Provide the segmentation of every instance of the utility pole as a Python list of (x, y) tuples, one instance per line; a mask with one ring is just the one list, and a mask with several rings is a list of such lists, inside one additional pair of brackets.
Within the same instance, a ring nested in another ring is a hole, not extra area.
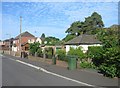
[(5, 35), (9, 35), (10, 39), (9, 40), (9, 54), (11, 54), (11, 34), (7, 34)]
[(21, 58), (21, 37), (22, 25), (22, 16), (20, 16), (20, 30), (19, 43), (20, 45), (19, 46), (20, 56)]

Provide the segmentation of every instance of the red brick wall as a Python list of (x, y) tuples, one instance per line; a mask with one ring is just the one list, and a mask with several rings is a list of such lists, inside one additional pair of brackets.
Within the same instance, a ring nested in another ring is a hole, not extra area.
[[(29, 38), (30, 39), (34, 37), (21, 37), (21, 44), (28, 42)], [(19, 40), (20, 39), (16, 40), (16, 46), (18, 47), (20, 45)]]

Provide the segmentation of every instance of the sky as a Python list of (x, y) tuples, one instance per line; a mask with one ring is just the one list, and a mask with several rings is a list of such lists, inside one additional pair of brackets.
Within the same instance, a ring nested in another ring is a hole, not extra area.
[(45, 33), (46, 36), (52, 36), (62, 39), (66, 36), (65, 30), (66, 31), (68, 27), (69, 28), (72, 23), (76, 21), (84, 21), (85, 17), (91, 16), (90, 15), (94, 12), (96, 12), (102, 16), (102, 19), (105, 25), (105, 27), (108, 27), (114, 24), (118, 24), (118, 3), (116, 2), (2, 2), (2, 11), (0, 11), (0, 16), (2, 16), (2, 37), (0, 37), (0, 40), (3, 40), (12, 37), (14, 38), (15, 37), (20, 33), (20, 16), (22, 16), (22, 32), (28, 31), (29, 32), (37, 37), (40, 37), (42, 33)]

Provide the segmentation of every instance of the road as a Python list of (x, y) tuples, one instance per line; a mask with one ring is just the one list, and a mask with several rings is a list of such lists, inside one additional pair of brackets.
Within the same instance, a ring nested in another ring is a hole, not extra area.
[(7, 55), (4, 55), (4, 56), (0, 56), (0, 60), (2, 58), (2, 86), (92, 86), (98, 88), (108, 88), (105, 86), (118, 86), (118, 80), (116, 79), (111, 79), (98, 74), (99, 73), (88, 72), (80, 70), (70, 70), (72, 71), (65, 69), (67, 68), (62, 68), (54, 65), (50, 65), (43, 63), (39, 62), (31, 61), (27, 59), (19, 58)]
[(6, 57), (2, 57), (2, 85), (5, 86), (87, 86), (79, 83), (78, 83), (65, 79), (49, 74), (46, 73), (42, 71), (28, 66), (15, 61), (10, 59)]

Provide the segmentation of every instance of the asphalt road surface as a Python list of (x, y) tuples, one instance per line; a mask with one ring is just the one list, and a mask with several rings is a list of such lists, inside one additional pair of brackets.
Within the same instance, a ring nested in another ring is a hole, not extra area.
[(87, 86), (79, 83), (77, 83), (73, 81), (69, 80), (59, 77), (49, 74), (46, 73), (42, 71), (28, 66), (15, 61), (10, 59), (6, 57), (2, 57), (2, 86)]
[[(118, 85), (118, 80), (116, 79), (110, 79), (102, 76), (95, 73), (88, 72), (80, 70), (81, 71), (76, 70), (72, 71), (68, 71), (67, 69), (62, 68), (52, 65), (50, 65), (38, 62), (31, 61), (27, 59), (19, 58), (7, 55), (4, 56), (0, 55), (0, 62), (2, 58), (2, 86), (91, 86), (95, 88), (110, 88), (105, 86), (116, 86)], [(114, 87), (110, 87), (112, 88)]]

